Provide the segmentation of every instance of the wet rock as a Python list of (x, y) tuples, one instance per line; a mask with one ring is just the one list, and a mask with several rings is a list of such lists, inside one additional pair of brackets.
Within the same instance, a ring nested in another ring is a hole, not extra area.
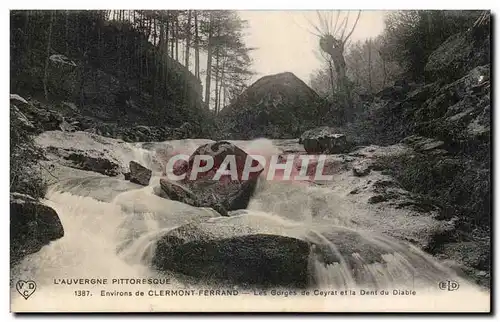
[(373, 182), (372, 186), (374, 191), (379, 192), (384, 192), (389, 188), (397, 187), (398, 185), (395, 181), (382, 179), (383, 180), (378, 180), (374, 182)]
[(104, 202), (111, 203), (116, 196), (127, 191), (141, 189), (142, 186), (114, 177), (110, 177), (92, 172), (74, 169), (57, 164), (55, 168), (50, 171), (59, 179), (52, 183), (52, 188), (56, 191), (63, 191), (76, 196), (89, 197)]
[(62, 160), (61, 164), (78, 169), (100, 173), (109, 176), (115, 176), (121, 173), (121, 168), (119, 164), (101, 155), (96, 151), (85, 151), (74, 149), (60, 149), (52, 147), (48, 147), (47, 152), (58, 155)]
[[(161, 186), (161, 185), (156, 185), (154, 186), (153, 187), (153, 194), (164, 199), (170, 199), (169, 195), (167, 194)], [(162, 180), (161, 178), (160, 181)], [(161, 182), (159, 183), (161, 184)]]
[(150, 181), (152, 175), (152, 171), (149, 169), (134, 161), (130, 161), (129, 166), (130, 172), (127, 180), (131, 181), (131, 182), (139, 184), (145, 186), (149, 185), (149, 181)]
[(161, 177), (160, 182), (160, 186), (163, 193), (171, 200), (183, 202), (187, 204), (195, 206), (199, 206), (201, 204), (195, 194), (187, 188), (181, 184), (175, 182), (169, 181)]
[(368, 175), (371, 171), (373, 167), (374, 163), (373, 161), (369, 160), (362, 160), (360, 161), (354, 162), (352, 170), (354, 176), (361, 177)]
[(15, 101), (25, 104), (29, 104), (24, 98), (17, 94), (10, 94), (10, 101), (15, 103)]
[(115, 140), (105, 138), (85, 132), (74, 132), (48, 131), (41, 134), (35, 138), (35, 142), (45, 150), (48, 160), (53, 161), (57, 161), (62, 165), (77, 169), (95, 172), (109, 176), (115, 176), (124, 172), (124, 165), (120, 162), (118, 157), (122, 152), (125, 147)]
[(10, 193), (10, 241), (11, 263), (16, 263), (25, 256), (39, 251), (45, 245), (64, 236), (64, 230), (58, 215), (55, 210), (41, 203), (30, 196), (18, 193)]
[(194, 127), (191, 123), (187, 122), (184, 122), (180, 127), (173, 129), (172, 134), (172, 139), (186, 139), (191, 138), (195, 136), (195, 131)]
[(386, 195), (376, 195), (374, 196), (373, 196), (368, 199), (368, 203), (370, 204), (374, 204), (383, 202), (387, 201), (391, 199), (390, 196)]
[(301, 137), (299, 142), (303, 145), (306, 152), (311, 153), (344, 153), (349, 151), (350, 145), (348, 144), (346, 136), (343, 134), (338, 133), (335, 129), (328, 127), (320, 127), (304, 132)]
[(361, 191), (360, 190), (359, 188), (356, 188), (352, 190), (348, 193), (351, 194), (357, 194)]
[(398, 209), (410, 209), (418, 212), (427, 213), (434, 211), (438, 212), (439, 208), (435, 205), (430, 202), (430, 201), (420, 198), (415, 198), (411, 200), (403, 200), (399, 202), (395, 203), (395, 208)]
[(31, 124), (32, 132), (36, 133), (40, 133), (44, 131), (56, 130), (60, 130), (60, 125), (63, 120), (63, 117), (55, 111), (45, 109), (38, 107), (39, 103), (37, 101), (27, 100), (17, 94), (11, 94), (10, 96), (11, 108), (14, 108), (22, 119), (25, 124)]
[[(210, 207), (225, 215), (228, 211), (246, 208), (255, 189), (258, 177), (264, 168), (256, 172), (249, 173), (248, 179), (243, 177), (243, 172), (247, 157), (250, 163), (255, 167), (259, 166), (259, 162), (251, 157), (244, 151), (233, 144), (225, 141), (213, 142), (201, 146), (193, 152), (188, 161), (175, 169), (176, 175), (185, 174), (185, 178), (174, 183), (164, 179), (160, 180), (161, 187), (171, 199), (180, 201), (198, 207)], [(196, 174), (193, 172), (194, 162), (197, 155), (204, 155), (211, 156), (214, 161), (214, 166), (207, 171)], [(236, 166), (234, 173), (237, 176), (223, 175), (218, 178), (215, 177), (220, 167), (225, 167), (220, 171)], [(235, 164), (231, 165), (231, 161), (226, 160), (228, 156), (234, 160)], [(229, 163), (224, 165), (225, 160)]]
[(65, 132), (72, 132), (76, 131), (77, 128), (72, 124), (63, 119), (59, 125), (61, 130)]
[(11, 104), (10, 107), (11, 123), (14, 124), (19, 124), (22, 128), (22, 129), (27, 131), (27, 132), (31, 133), (35, 132), (35, 127), (31, 121), (14, 105)]
[[(342, 156), (334, 155), (327, 155), (325, 159), (321, 160), (315, 159), (310, 159), (307, 168), (306, 174), (310, 179), (316, 182), (322, 181), (318, 180), (320, 175), (324, 176), (335, 175), (341, 173), (349, 168), (349, 161)], [(302, 171), (302, 164), (297, 164), (297, 171)]]
[(412, 135), (402, 140), (402, 143), (406, 144), (410, 146), (419, 152), (427, 152), (433, 150), (437, 150), (443, 147), (445, 143), (442, 141), (430, 138), (422, 137), (423, 136)]
[(428, 99), (436, 92), (439, 90), (439, 84), (436, 82), (428, 84), (418, 87), (417, 88), (406, 95), (405, 99), (410, 102), (416, 102), (420, 103), (424, 102)]
[(256, 234), (228, 238), (199, 240), (185, 242), (182, 238), (171, 236), (165, 236), (158, 241), (153, 259), (153, 266), (160, 270), (168, 270), (180, 273), (203, 280), (203, 282), (221, 282), (230, 285), (248, 285), (262, 287), (284, 287), (303, 288), (307, 286), (308, 276), (308, 260), (310, 249), (308, 242), (293, 238), (275, 235)]

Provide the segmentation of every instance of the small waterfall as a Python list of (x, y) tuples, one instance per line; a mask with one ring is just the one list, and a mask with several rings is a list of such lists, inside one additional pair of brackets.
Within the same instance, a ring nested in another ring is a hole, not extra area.
[[(361, 287), (367, 289), (394, 288), (398, 287), (412, 289), (435, 288), (439, 282), (450, 278), (459, 279), (453, 271), (440, 264), (434, 259), (412, 245), (401, 243), (385, 236), (378, 235), (368, 232), (355, 231), (345, 227), (334, 227), (330, 232), (337, 231), (331, 235), (329, 239), (317, 232), (313, 232), (311, 240), (316, 241), (318, 246), (311, 253), (312, 273), (319, 287), (332, 288), (336, 289)], [(316, 249), (323, 247), (323, 251)]]

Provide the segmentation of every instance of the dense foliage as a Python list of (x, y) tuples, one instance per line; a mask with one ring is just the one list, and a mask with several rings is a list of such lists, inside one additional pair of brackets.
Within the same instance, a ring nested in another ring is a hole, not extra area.
[[(408, 10), (406, 11), (396, 11), (388, 13), (385, 19), (385, 28), (382, 34), (375, 38), (353, 43), (345, 50), (347, 74), (357, 93), (366, 94), (376, 93), (384, 88), (393, 84), (395, 80), (403, 78), (407, 79), (422, 80), (425, 74), (424, 69), (430, 55), (435, 50), (450, 36), (470, 28), (481, 13), (480, 11)], [(335, 92), (337, 80), (337, 76), (326, 60), (323, 67), (311, 74), (311, 85), (318, 93), (331, 97), (331, 92)]]
[[(137, 124), (178, 126), (187, 120), (202, 126), (210, 117), (207, 109), (217, 110), (244, 89), (247, 79), (251, 76), (249, 52), (242, 40), (245, 24), (234, 11), (196, 11), (192, 10), (174, 11), (143, 11), (135, 10), (123, 11), (12, 11), (11, 18), (11, 91), (30, 96), (41, 97), (48, 101), (66, 100), (75, 102), (82, 111), (98, 104), (101, 114), (108, 114), (111, 121)], [(62, 57), (68, 61), (63, 67), (56, 68), (55, 57)], [(202, 83), (202, 72), (206, 74), (204, 90)], [(206, 60), (206, 69), (202, 69), (202, 62)]]

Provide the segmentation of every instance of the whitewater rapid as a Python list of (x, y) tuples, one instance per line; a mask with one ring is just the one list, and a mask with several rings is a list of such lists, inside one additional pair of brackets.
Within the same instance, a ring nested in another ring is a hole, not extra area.
[[(116, 182), (109, 178), (97, 177), (54, 186), (47, 193), (45, 203), (58, 213), (65, 231), (64, 237), (45, 246), (37, 253), (28, 256), (11, 271), (11, 303), (14, 311), (190, 311), (213, 311), (229, 309), (236, 311), (256, 311), (255, 307), (240, 302), (242, 298), (252, 302), (264, 312), (280, 306), (305, 310), (350, 310), (347, 301), (332, 294), (336, 290), (351, 290), (359, 293), (361, 289), (390, 290), (416, 290), (422, 298), (434, 298), (434, 303), (450, 301), (450, 293), (445, 299), (436, 286), (440, 281), (460, 281), (462, 295), (469, 291), (486, 304), (489, 294), (460, 278), (451, 270), (414, 246), (386, 236), (375, 229), (380, 224), (398, 229), (398, 221), (381, 224), (383, 218), (369, 209), (357, 206), (329, 188), (289, 183), (260, 180), (255, 195), (247, 209), (233, 212), (230, 217), (222, 217), (210, 208), (196, 208), (177, 202), (163, 199), (153, 194), (153, 187), (158, 184), (160, 173), (156, 172), (148, 187), (122, 191), (108, 196), (105, 191), (116, 189)], [(310, 286), (318, 295), (302, 298), (301, 305), (291, 301), (302, 295), (274, 295), (275, 307), (267, 304), (248, 290), (232, 287), (225, 291), (240, 292), (238, 296), (206, 295), (187, 292), (180, 297), (169, 297), (154, 295), (167, 290), (210, 290), (214, 287), (175, 273), (159, 272), (150, 268), (156, 241), (164, 234), (192, 221), (199, 222), (200, 227), (214, 235), (264, 233), (298, 238), (316, 244), (312, 247), (309, 262)], [(135, 160), (153, 169), (156, 163), (154, 149), (164, 148), (166, 154), (182, 150), (189, 154), (208, 139), (144, 144), (129, 144), (131, 153), (122, 152), (123, 162)], [(60, 280), (97, 279), (137, 279), (153, 281), (168, 280), (168, 288), (163, 284), (61, 285)], [(234, 141), (241, 148), (266, 154), (278, 153), (282, 150), (268, 140)], [(36, 292), (27, 300), (18, 295), (13, 285), (18, 280), (34, 280), (38, 286)], [(367, 295), (363, 298), (367, 310), (378, 308), (373, 302), (381, 299)], [(383, 303), (394, 305), (410, 305), (407, 300), (385, 298)], [(96, 188), (90, 193), (86, 184), (91, 181)], [(106, 195), (101, 201), (91, 196)], [(144, 292), (144, 296), (136, 297), (135, 292)], [(356, 308), (362, 311), (364, 303)]]

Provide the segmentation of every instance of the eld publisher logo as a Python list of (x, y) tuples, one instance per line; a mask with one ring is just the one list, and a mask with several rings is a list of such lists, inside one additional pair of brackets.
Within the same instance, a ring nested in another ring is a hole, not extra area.
[(458, 290), (460, 285), (459, 284), (458, 282), (451, 280), (446, 280), (448, 281), (443, 281), (439, 282), (439, 287), (441, 290), (454, 291)]

